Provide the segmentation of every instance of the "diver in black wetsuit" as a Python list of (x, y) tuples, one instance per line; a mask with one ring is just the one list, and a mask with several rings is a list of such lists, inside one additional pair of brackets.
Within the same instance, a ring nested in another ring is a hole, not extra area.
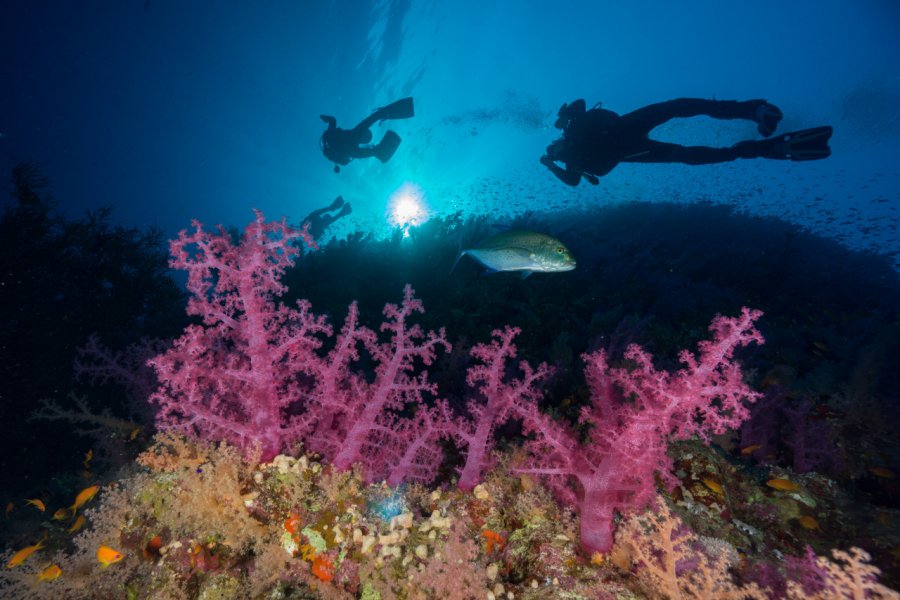
[[(727, 148), (716, 148), (701, 146), (685, 146), (649, 139), (650, 131), (671, 119), (704, 115), (720, 119), (747, 119), (757, 123), (760, 135), (770, 137), (783, 117), (781, 110), (764, 100), (729, 101), (683, 98), (650, 105), (621, 116), (598, 106), (587, 111), (583, 98), (561, 106), (554, 127), (564, 130), (562, 137), (550, 144), (540, 161), (567, 185), (577, 186), (582, 177), (596, 186), (599, 177), (605, 175), (621, 162), (708, 164), (731, 161), (740, 158), (761, 158), (801, 160), (823, 159), (830, 155), (828, 144), (833, 129), (828, 126), (799, 131), (764, 140), (744, 141)], [(556, 162), (565, 163), (565, 169), (558, 166)]]
[[(318, 209), (311, 212), (302, 222), (309, 225), (308, 232), (312, 237), (314, 241), (318, 241), (330, 225), (339, 219), (350, 214), (352, 211), (350, 204), (345, 202), (343, 198), (339, 195), (330, 206)], [(340, 209), (339, 212), (333, 215), (327, 213)]]
[(320, 146), (325, 156), (335, 164), (334, 170), (337, 174), (340, 170), (339, 165), (346, 165), (354, 158), (364, 158), (375, 157), (384, 163), (392, 157), (401, 142), (400, 135), (389, 129), (377, 145), (368, 145), (372, 139), (372, 134), (369, 128), (376, 122), (391, 119), (406, 119), (414, 116), (413, 97), (408, 97), (377, 109), (352, 129), (344, 129), (337, 127), (335, 117), (326, 115), (319, 116), (329, 126), (320, 138)]

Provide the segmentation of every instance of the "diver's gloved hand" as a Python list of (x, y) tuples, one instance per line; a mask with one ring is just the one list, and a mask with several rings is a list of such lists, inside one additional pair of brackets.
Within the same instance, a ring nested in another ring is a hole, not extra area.
[(553, 160), (552, 159), (549, 155), (545, 154), (540, 157), (540, 163), (545, 166), (549, 167), (553, 164)]

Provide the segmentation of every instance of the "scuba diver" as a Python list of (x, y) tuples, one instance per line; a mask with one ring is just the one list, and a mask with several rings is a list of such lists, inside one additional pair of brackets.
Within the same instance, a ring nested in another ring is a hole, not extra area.
[(320, 115), (321, 119), (329, 125), (320, 138), (320, 147), (326, 157), (335, 163), (334, 172), (340, 172), (340, 165), (346, 165), (354, 158), (362, 158), (377, 157), (383, 164), (391, 158), (399, 146), (402, 138), (395, 132), (389, 129), (377, 145), (369, 145), (373, 136), (369, 129), (375, 122), (393, 119), (406, 119), (414, 116), (413, 97), (407, 97), (375, 110), (371, 114), (352, 129), (337, 128), (335, 116)]
[[(830, 155), (828, 141), (832, 134), (832, 127), (825, 126), (793, 132), (770, 138), (783, 116), (781, 110), (764, 100), (732, 101), (681, 98), (647, 106), (621, 116), (598, 105), (587, 111), (584, 99), (561, 105), (554, 127), (564, 130), (562, 136), (548, 146), (540, 162), (567, 185), (576, 186), (582, 178), (595, 185), (620, 162), (707, 164), (731, 161), (741, 158), (764, 158), (799, 161), (823, 159)], [(650, 139), (648, 134), (656, 127), (674, 118), (686, 118), (700, 115), (721, 119), (744, 119), (756, 122), (760, 135), (771, 139), (743, 141), (729, 147), (684, 146)], [(563, 170), (556, 162), (566, 164)]]
[[(308, 232), (312, 237), (314, 241), (318, 241), (330, 225), (339, 219), (350, 214), (352, 211), (350, 204), (345, 202), (343, 198), (339, 195), (330, 206), (318, 209), (311, 212), (301, 223), (309, 225)], [(326, 214), (341, 209), (336, 215)]]

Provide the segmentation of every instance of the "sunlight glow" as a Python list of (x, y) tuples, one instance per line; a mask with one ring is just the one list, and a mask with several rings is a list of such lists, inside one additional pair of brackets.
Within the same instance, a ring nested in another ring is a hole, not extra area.
[(388, 221), (394, 227), (401, 227), (404, 231), (404, 235), (408, 234), (409, 227), (418, 225), (425, 222), (428, 218), (428, 212), (425, 205), (424, 194), (419, 186), (409, 183), (404, 183), (391, 197), (388, 204)]

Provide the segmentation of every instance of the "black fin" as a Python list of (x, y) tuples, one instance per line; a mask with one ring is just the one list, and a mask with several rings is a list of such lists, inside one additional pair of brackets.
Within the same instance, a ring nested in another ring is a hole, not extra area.
[(387, 162), (395, 153), (401, 142), (400, 136), (395, 132), (389, 129), (385, 134), (381, 141), (375, 148), (375, 156), (383, 163)]

